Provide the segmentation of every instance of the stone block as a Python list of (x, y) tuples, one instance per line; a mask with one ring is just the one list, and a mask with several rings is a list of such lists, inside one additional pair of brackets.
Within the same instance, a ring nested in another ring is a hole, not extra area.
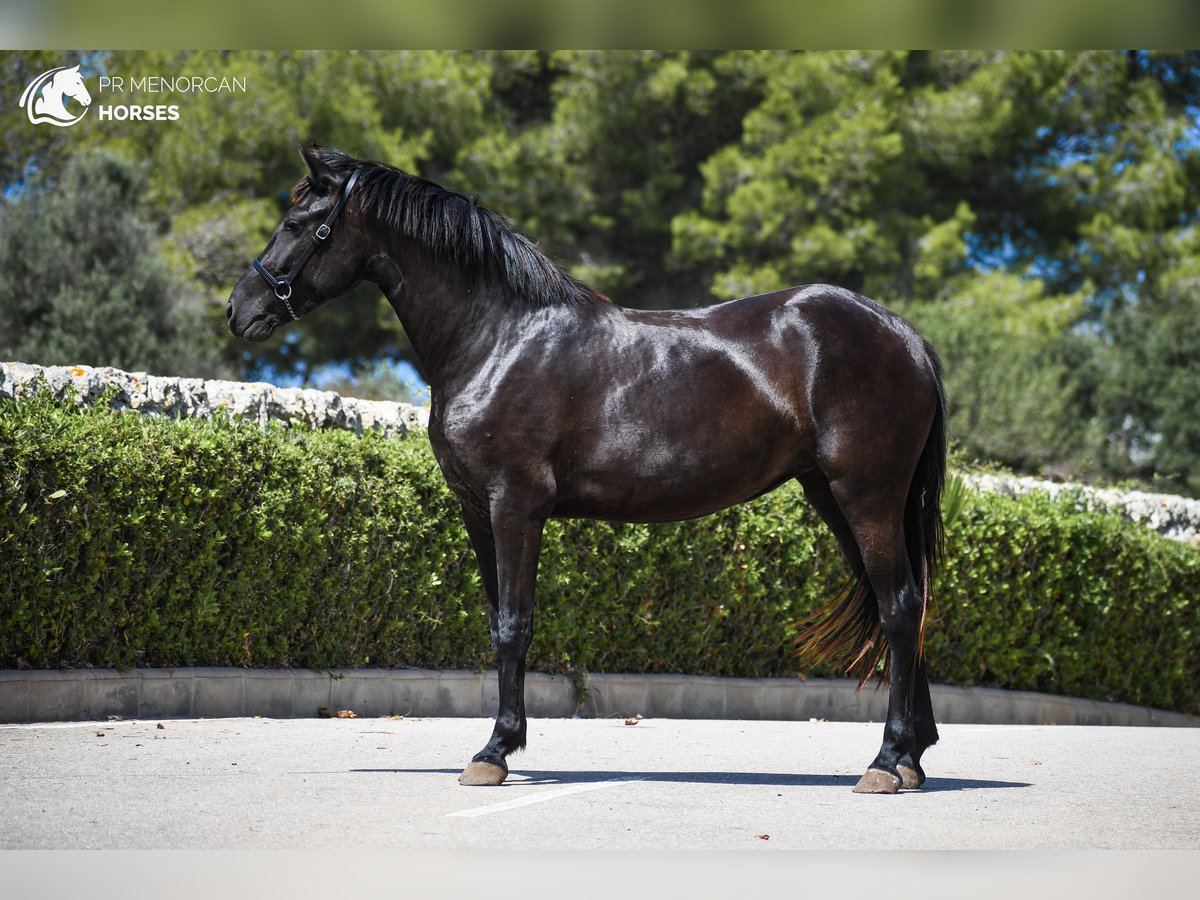
[(199, 718), (239, 717), (245, 714), (243, 670), (225, 670), (217, 668), (197, 668), (192, 670), (194, 683), (193, 688), (192, 716)]
[(81, 673), (80, 680), (83, 687), (83, 710), (85, 719), (104, 720), (111, 716), (127, 719), (137, 718), (138, 712), (138, 682), (124, 673), (111, 670), (92, 670)]
[(25, 673), (29, 678), (27, 689), (27, 709), (30, 721), (79, 721), (87, 718), (85, 711), (85, 685), (73, 671), (63, 672), (33, 672)]
[(291, 718), (296, 714), (294, 703), (294, 678), (292, 672), (285, 670), (247, 670), (243, 675), (243, 714), (247, 716), (260, 716), (270, 718)]
[(532, 717), (553, 718), (572, 717), (575, 712), (575, 689), (570, 679), (564, 676), (539, 673), (529, 673), (526, 680), (525, 695), (527, 714)]
[(643, 677), (634, 677), (604, 674), (589, 675), (588, 696), (579, 714), (594, 717), (632, 717), (638, 714), (645, 716), (654, 714), (650, 709), (649, 682)]
[(28, 704), (29, 688), (25, 672), (0, 672), (0, 723), (19, 723), (35, 720), (30, 718)]
[(306, 718), (316, 717), (320, 708), (329, 708), (332, 702), (331, 689), (334, 680), (330, 672), (323, 670), (295, 670), (290, 673), (292, 680), (292, 706), (291, 717)]
[(330, 710), (351, 710), (360, 717), (376, 717), (393, 714), (390, 677), (387, 670), (371, 669), (367, 670), (336, 670), (330, 683)]
[(806, 721), (811, 718), (821, 718), (825, 716), (810, 711), (808, 683), (797, 678), (773, 678), (760, 681), (761, 688), (753, 705), (756, 718), (767, 720), (790, 721)]
[(438, 672), (432, 670), (412, 669), (392, 671), (390, 676), (392, 714), (416, 717), (432, 716), (437, 715), (438, 691)]
[(470, 717), (493, 716), (497, 708), (498, 698), (495, 671), (487, 671), (480, 673), (462, 670), (440, 672), (436, 690), (437, 697), (434, 715), (446, 717)]
[(137, 717), (142, 719), (159, 718), (190, 718), (192, 714), (192, 699), (193, 681), (189, 674), (177, 674), (170, 670), (158, 669), (147, 669), (139, 671), (139, 703)]

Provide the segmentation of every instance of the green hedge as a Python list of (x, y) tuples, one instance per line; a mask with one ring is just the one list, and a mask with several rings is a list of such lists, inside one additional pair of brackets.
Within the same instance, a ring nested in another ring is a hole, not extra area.
[[(175, 421), (96, 407), (82, 410), (41, 396), (20, 402), (0, 399), (0, 667), (260, 666), (477, 668), (491, 665), (481, 585), (457, 513), (423, 436), (394, 440), (345, 432), (255, 427), (226, 418)], [(927, 651), (934, 680), (1071, 694), (1200, 712), (1200, 553), (1109, 515), (1081, 512), (1068, 500), (969, 495), (950, 524), (948, 554), (930, 617)], [(805, 504), (798, 486), (786, 486), (764, 498), (703, 520), (653, 527), (582, 522), (550, 523), (544, 544), (531, 668), (544, 671), (671, 672), (749, 676), (783, 675), (802, 671), (792, 644), (795, 622), (817, 607), (847, 575), (831, 537)]]

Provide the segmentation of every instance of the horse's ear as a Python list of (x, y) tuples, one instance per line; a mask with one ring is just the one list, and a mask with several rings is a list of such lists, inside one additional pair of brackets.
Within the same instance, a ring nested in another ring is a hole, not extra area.
[(311, 151), (297, 144), (298, 149), (308, 168), (310, 185), (314, 193), (321, 195), (331, 193), (336, 189), (337, 177), (334, 171), (315, 151), (316, 147)]

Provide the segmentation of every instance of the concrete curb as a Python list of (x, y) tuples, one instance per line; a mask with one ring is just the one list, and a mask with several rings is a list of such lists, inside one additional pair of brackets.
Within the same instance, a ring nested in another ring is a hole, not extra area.
[[(493, 717), (498, 700), (495, 672), (368, 669), (327, 671), (196, 667), (174, 669), (27, 671), (0, 670), (0, 723), (103, 720), (110, 717), (133, 719), (262, 716), (272, 718), (316, 717), (319, 709), (352, 710), (359, 716)], [(858, 692), (854, 681), (838, 679), (722, 678), (708, 676), (589, 674), (583, 703), (578, 703), (575, 684), (565, 676), (530, 673), (526, 686), (527, 711), (534, 718), (642, 716), (656, 718), (882, 721), (886, 713), (887, 693), (868, 687)], [(932, 692), (937, 719), (943, 723), (1200, 727), (1200, 717), (1130, 705), (1026, 692), (933, 685)]]

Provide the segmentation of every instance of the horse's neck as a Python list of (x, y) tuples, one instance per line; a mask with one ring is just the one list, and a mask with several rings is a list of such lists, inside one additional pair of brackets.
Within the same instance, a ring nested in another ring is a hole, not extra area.
[(494, 351), (502, 330), (512, 327), (513, 311), (504, 304), (498, 290), (471, 288), (454, 278), (446, 278), (424, 266), (406, 266), (403, 270), (388, 258), (372, 258), (372, 278), (386, 296), (399, 318), (434, 392), (448, 388), (485, 364)]

